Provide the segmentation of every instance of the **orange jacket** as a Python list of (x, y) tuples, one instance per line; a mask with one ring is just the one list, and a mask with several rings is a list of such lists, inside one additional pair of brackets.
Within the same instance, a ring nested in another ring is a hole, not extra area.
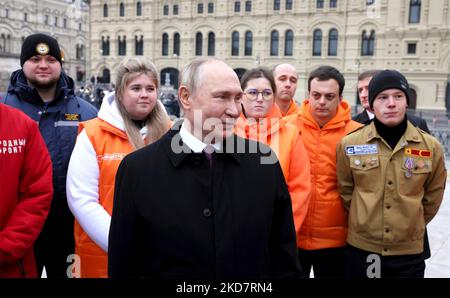
[[(97, 118), (81, 123), (79, 129), (80, 133), (70, 160), (67, 181), (68, 205), (76, 219), (74, 231), (75, 237), (75, 252), (80, 257), (79, 268), (79, 277), (108, 277), (108, 259), (106, 251), (108, 250), (108, 235), (113, 205), (115, 181), (115, 175), (122, 160), (125, 156), (133, 151), (132, 147), (125, 132), (125, 128), (122, 117), (115, 103), (114, 93), (110, 93), (104, 100)], [(146, 135), (146, 128), (142, 128), (141, 134)]]
[(274, 105), (268, 115), (257, 123), (250, 124), (247, 118), (242, 113), (237, 122), (235, 128), (235, 133), (242, 137), (258, 141), (267, 145), (274, 151), (278, 158), (286, 181), (291, 198), (295, 226), (297, 234), (305, 218), (308, 207), (311, 186), (310, 181), (310, 167), (307, 153), (300, 134), (297, 128), (281, 119), (281, 113), (277, 105)]
[[(99, 202), (111, 216), (113, 204), (115, 176), (120, 163), (125, 155), (133, 151), (132, 147), (128, 141), (128, 138), (125, 132), (113, 126), (100, 118), (96, 118), (80, 124), (80, 129), (84, 128), (96, 152), (99, 170), (98, 190), (99, 194)], [(75, 223), (75, 241), (76, 245), (75, 252), (80, 258), (80, 277), (108, 277), (107, 267), (108, 269), (107, 254), (93, 241), (92, 241), (76, 220)]]
[(300, 249), (311, 250), (328, 248), (341, 247), (346, 245), (347, 226), (347, 214), (337, 189), (336, 160), (336, 147), (340, 140), (346, 135), (361, 126), (361, 124), (351, 120), (350, 107), (346, 101), (342, 100), (338, 108), (337, 115), (322, 128), (320, 128), (311, 115), (309, 101), (305, 100), (302, 105), (299, 112), (295, 115), (290, 116), (285, 120), (291, 123), (296, 124), (300, 131), (307, 151), (309, 155), (311, 174), (311, 196), (308, 210), (305, 221), (301, 227), (298, 241)]

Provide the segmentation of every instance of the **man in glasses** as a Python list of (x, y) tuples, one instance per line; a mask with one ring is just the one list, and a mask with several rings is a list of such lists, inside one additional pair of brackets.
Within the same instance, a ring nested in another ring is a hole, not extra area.
[(345, 273), (345, 252), (347, 229), (347, 215), (337, 189), (336, 179), (336, 145), (344, 136), (362, 125), (350, 119), (350, 105), (342, 97), (345, 81), (343, 75), (336, 69), (330, 66), (321, 66), (313, 71), (310, 75), (308, 81), (309, 98), (305, 100), (297, 114), (288, 117), (287, 120), (296, 124), (301, 132), (304, 144), (309, 155), (311, 167), (311, 194), (308, 211), (304, 222), (300, 229), (298, 242), (299, 248), (299, 259), (306, 276), (308, 276), (312, 267), (315, 276), (320, 278), (343, 277)]

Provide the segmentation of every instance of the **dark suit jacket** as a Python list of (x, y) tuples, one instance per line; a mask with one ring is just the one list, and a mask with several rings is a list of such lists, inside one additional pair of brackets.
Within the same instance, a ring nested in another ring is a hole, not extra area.
[[(429, 127), (428, 129), (427, 123), (425, 120), (417, 116), (408, 114), (407, 117), (410, 122), (416, 127), (417, 127), (430, 134)], [(369, 125), (372, 120), (369, 117), (365, 109), (363, 112), (352, 117), (352, 120), (356, 121), (365, 125)]]
[[(237, 153), (238, 145), (255, 148), (259, 144), (261, 151), (271, 152), (267, 146), (234, 136), (227, 141), (233, 140), (234, 144), (224, 143), (224, 151), (234, 151), (230, 153), (214, 153), (212, 169), (203, 154), (194, 154), (181, 140), (178, 129), (173, 129), (153, 144), (126, 156), (119, 167), (116, 178), (114, 206), (109, 237), (109, 277), (231, 278), (249, 278), (293, 277), (302, 275), (297, 256), (296, 238), (289, 193), (279, 163), (261, 164), (262, 153)], [(175, 153), (180, 147), (183, 152)]]

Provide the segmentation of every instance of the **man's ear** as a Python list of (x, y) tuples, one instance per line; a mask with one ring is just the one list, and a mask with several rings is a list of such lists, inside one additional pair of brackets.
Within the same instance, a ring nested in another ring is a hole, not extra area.
[(185, 111), (189, 110), (191, 107), (191, 101), (190, 96), (191, 96), (190, 92), (187, 87), (188, 86), (182, 85), (181, 84), (178, 91), (178, 95), (179, 101), (182, 107)]

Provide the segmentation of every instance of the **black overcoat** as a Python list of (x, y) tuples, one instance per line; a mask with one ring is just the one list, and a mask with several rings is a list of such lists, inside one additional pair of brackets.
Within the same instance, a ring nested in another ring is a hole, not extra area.
[(114, 277), (230, 278), (251, 278), (296, 277), (302, 275), (296, 252), (296, 237), (289, 194), (279, 162), (271, 163), (267, 156), (273, 153), (269, 148), (259, 143), (242, 139), (234, 135), (225, 142), (221, 153), (214, 153), (212, 169), (203, 154), (194, 153), (180, 140), (178, 123), (156, 143), (127, 155), (119, 167), (116, 178), (114, 205), (109, 238), (109, 276)]

